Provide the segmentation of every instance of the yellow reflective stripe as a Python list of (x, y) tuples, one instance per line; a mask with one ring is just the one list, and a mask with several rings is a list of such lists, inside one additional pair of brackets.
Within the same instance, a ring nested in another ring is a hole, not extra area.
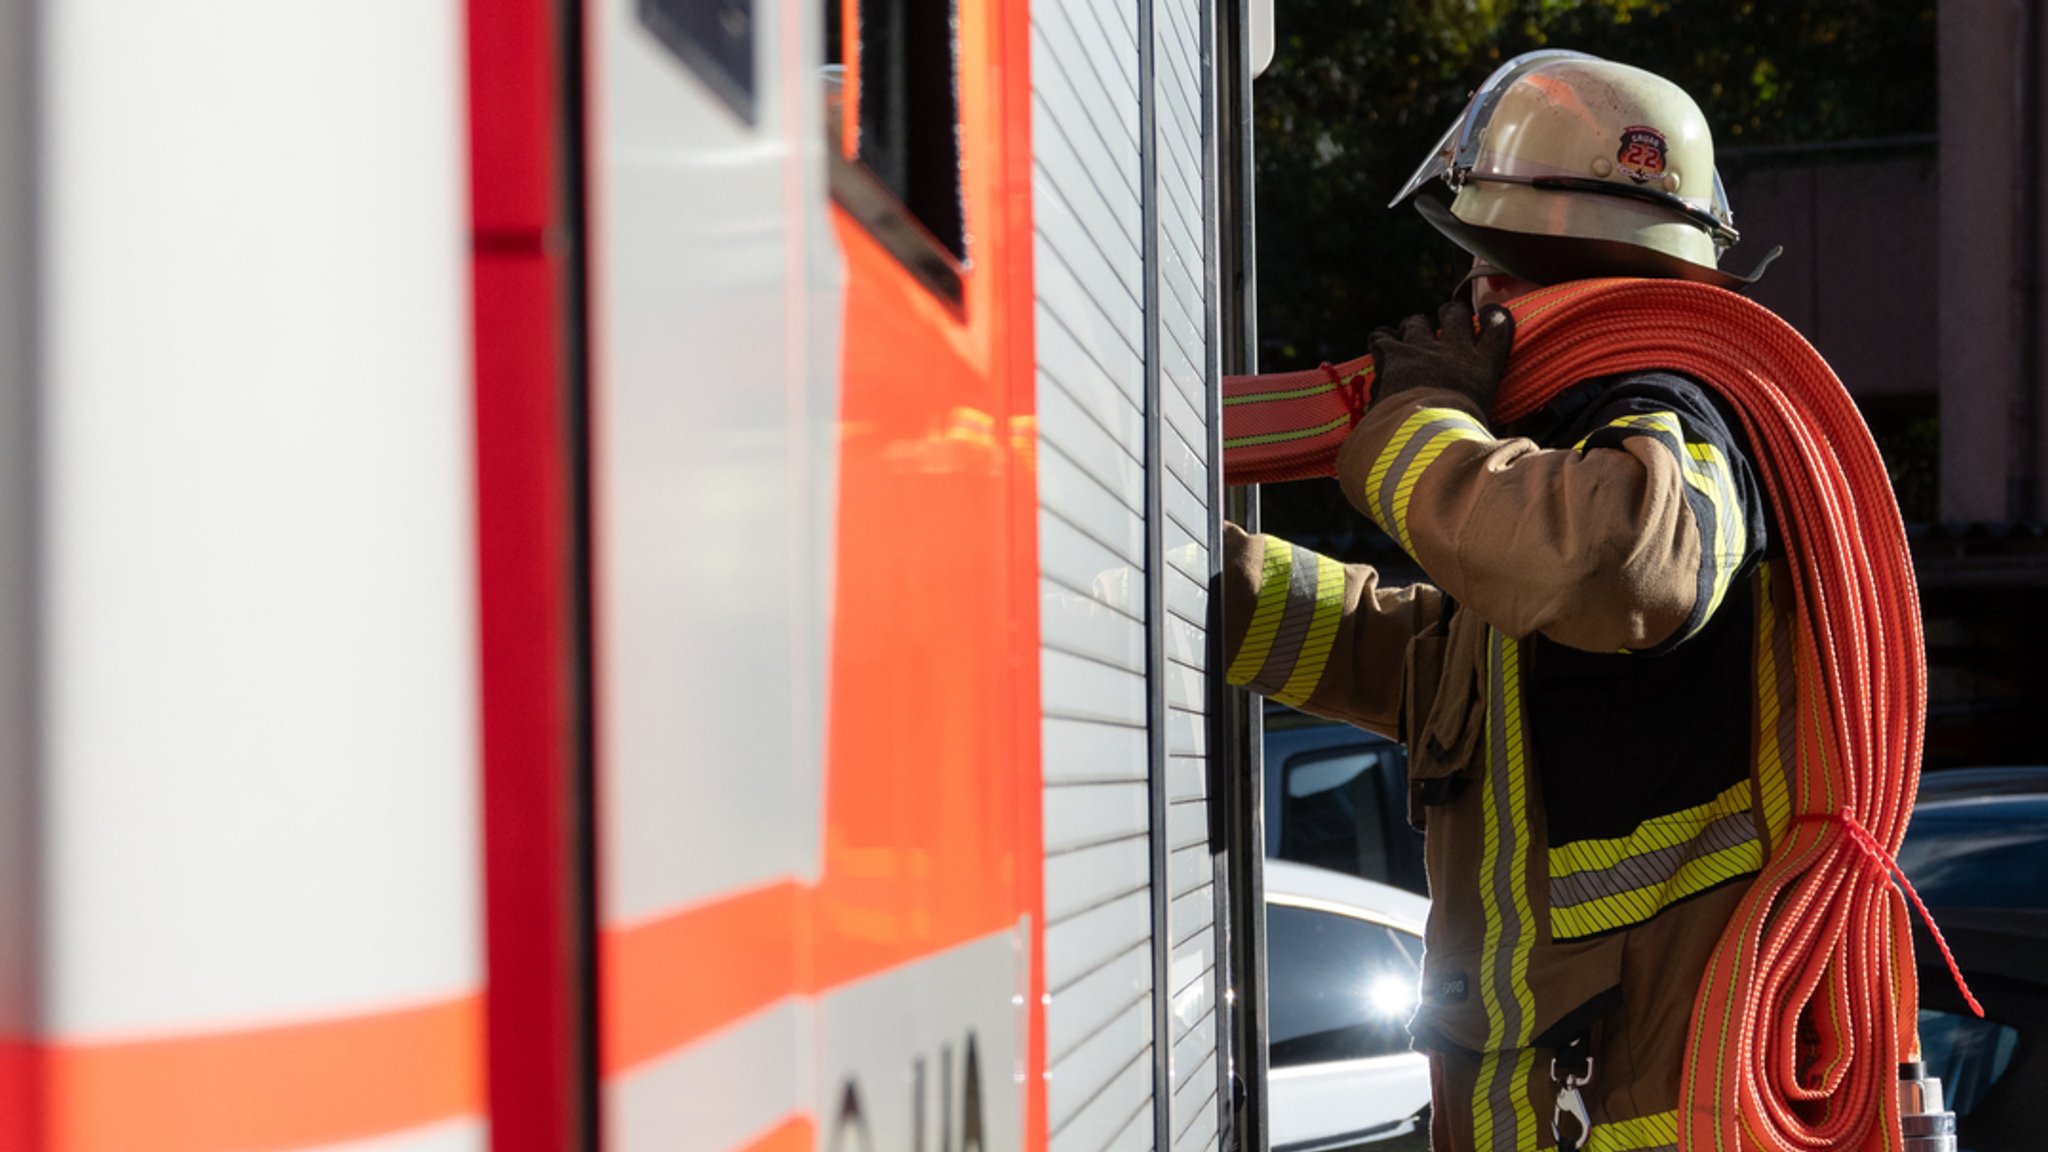
[(1786, 842), (1791, 824), (1792, 808), (1785, 766), (1785, 739), (1791, 718), (1787, 709), (1794, 670), (1782, 659), (1790, 654), (1789, 620), (1779, 618), (1773, 573), (1775, 561), (1759, 565), (1755, 575), (1757, 610), (1755, 641), (1757, 665), (1758, 780), (1762, 813), (1771, 849)]
[(1712, 823), (1723, 817), (1748, 811), (1750, 803), (1750, 783), (1745, 779), (1703, 804), (1646, 820), (1628, 835), (1609, 839), (1579, 841), (1550, 849), (1548, 859), (1551, 876), (1555, 878), (1612, 868), (1626, 860), (1691, 842)]
[(1531, 1049), (1523, 1048), (1509, 1051), (1492, 1051), (1481, 1054), (1473, 1111), (1474, 1152), (1521, 1152), (1536, 1148), (1538, 1137), (1538, 1116), (1529, 1090), (1537, 1054)]
[(1482, 1054), (1474, 1093), (1473, 1110), (1475, 1152), (1514, 1152), (1511, 1144), (1504, 1150), (1497, 1148), (1495, 1137), (1495, 1117), (1496, 1107), (1492, 1087), (1501, 1075), (1501, 1065), (1508, 1054), (1490, 1051)]
[(1607, 1120), (1596, 1123), (1584, 1147), (1584, 1152), (1663, 1152), (1677, 1147), (1677, 1115), (1675, 1110), (1623, 1120)]
[(1291, 575), (1293, 548), (1284, 541), (1269, 537), (1265, 542), (1263, 565), (1256, 606), (1248, 632), (1226, 674), (1227, 681), (1238, 686), (1250, 682), (1264, 665), (1283, 618)]
[(1571, 939), (1585, 937), (1646, 921), (1675, 903), (1732, 879), (1759, 871), (1762, 864), (1761, 845), (1753, 838), (1730, 847), (1685, 861), (1667, 881), (1566, 907), (1552, 907), (1550, 921), (1554, 939)]
[(1515, 1094), (1512, 1101), (1515, 1119), (1515, 1147), (1521, 1149), (1536, 1148), (1538, 1137), (1538, 1114), (1529, 1087), (1537, 1061), (1535, 1051), (1523, 1048), (1518, 1054), (1514, 1069)]
[(1446, 429), (1435, 434), (1417, 455), (1413, 464), (1405, 470), (1399, 480), (1394, 499), (1393, 514), (1393, 527), (1404, 549), (1413, 555), (1414, 545), (1408, 526), (1408, 510), (1414, 489), (1425, 470), (1453, 443), (1461, 441), (1477, 441), (1485, 439), (1484, 435), (1469, 429)]
[(1528, 983), (1528, 961), (1535, 930), (1527, 880), (1532, 838), (1528, 807), (1529, 784), (1522, 726), (1519, 675), (1519, 640), (1490, 628), (1489, 634), (1486, 774), (1481, 787), (1482, 851), (1479, 875), (1484, 932), (1481, 953), (1484, 970), (1478, 983), (1488, 1026), (1488, 1049), (1500, 1049), (1525, 1043), (1535, 1024), (1533, 996)]
[(1650, 412), (1624, 415), (1591, 432), (1573, 446), (1573, 450), (1583, 454), (1593, 435), (1610, 428), (1628, 430), (1637, 430), (1668, 435), (1681, 445), (1684, 441), (1682, 426), (1673, 412)]
[(1528, 868), (1534, 837), (1529, 815), (1530, 776), (1526, 761), (1519, 678), (1520, 642), (1504, 634), (1500, 636), (1503, 686), (1504, 736), (1509, 776), (1509, 798), (1513, 817), (1520, 827), (1515, 855), (1511, 863), (1516, 880), (1512, 890), (1515, 910), (1522, 928), (1512, 950), (1511, 984), (1520, 1006), (1525, 1029), (1534, 1026), (1534, 998), (1528, 979), (1528, 966), (1535, 933)]
[(1399, 427), (1376, 460), (1368, 475), (1366, 486), (1366, 502), (1369, 508), (1377, 508), (1381, 502), (1381, 494), (1387, 475), (1403, 449), (1422, 427), (1434, 419), (1431, 409), (1421, 408), (1410, 414)]
[[(1627, 414), (1612, 421), (1605, 427), (1629, 430), (1636, 430), (1667, 435), (1676, 443), (1684, 444), (1683, 428), (1676, 414), (1668, 411)], [(1582, 440), (1578, 447), (1582, 450), (1587, 440)]]
[[(1491, 969), (1500, 950), (1504, 933), (1501, 901), (1494, 879), (1502, 864), (1502, 819), (1491, 777), (1502, 769), (1500, 765), (1490, 763), (1481, 788), (1482, 850), (1479, 867), (1480, 900), (1483, 923), (1481, 961), (1489, 970), (1479, 975), (1479, 988), (1488, 1023), (1487, 1045), (1489, 1049), (1499, 1048), (1506, 1040), (1506, 1022)], [(1489, 714), (1489, 724), (1496, 718)]]
[(1389, 532), (1412, 555), (1415, 549), (1407, 527), (1407, 510), (1414, 488), (1425, 470), (1452, 444), (1460, 441), (1486, 443), (1493, 439), (1480, 422), (1462, 410), (1447, 408), (1419, 408), (1407, 417), (1375, 461), (1366, 483), (1366, 507), (1383, 530)]
[(1718, 608), (1747, 550), (1747, 529), (1731, 469), (1723, 453), (1713, 445), (1705, 443), (1687, 443), (1685, 469), (1688, 483), (1705, 494), (1715, 510), (1714, 539), (1701, 541), (1703, 550), (1712, 547), (1711, 556), (1703, 556), (1702, 560), (1713, 564), (1712, 595), (1702, 620), (1709, 619)]
[(1281, 690), (1273, 694), (1273, 698), (1289, 705), (1297, 705), (1307, 700), (1323, 674), (1337, 634), (1344, 604), (1344, 572), (1341, 564), (1319, 554), (1314, 554), (1316, 569), (1316, 591), (1312, 622), (1302, 644), (1292, 672)]
[(1267, 538), (1252, 620), (1226, 672), (1227, 681), (1290, 704), (1301, 704), (1312, 694), (1328, 665), (1343, 614), (1345, 578), (1343, 564), (1271, 536)]
[(1752, 785), (1746, 778), (1705, 804), (1647, 820), (1626, 837), (1567, 844), (1550, 850), (1550, 924), (1554, 940), (1580, 938), (1646, 921), (1674, 903), (1762, 867), (1762, 851), (1751, 810)]

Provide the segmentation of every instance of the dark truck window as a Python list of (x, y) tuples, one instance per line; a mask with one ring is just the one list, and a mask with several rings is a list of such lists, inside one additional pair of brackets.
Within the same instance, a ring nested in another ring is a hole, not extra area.
[[(957, 17), (956, 0), (826, 0), (827, 151), (832, 160), (832, 190), (837, 201), (922, 282), (956, 305), (962, 300), (960, 274), (966, 263), (965, 220), (961, 174)], [(850, 154), (846, 120), (854, 123)], [(848, 44), (855, 49), (855, 59), (845, 59)]]
[(1421, 940), (1374, 922), (1312, 908), (1273, 903), (1267, 909), (1269, 1060), (1273, 1068), (1389, 1055), (1409, 1051), (1406, 1023), (1416, 1004)]
[(637, 10), (641, 21), (665, 47), (686, 65), (748, 125), (756, 123), (756, 97), (754, 7), (752, 0), (638, 0)]

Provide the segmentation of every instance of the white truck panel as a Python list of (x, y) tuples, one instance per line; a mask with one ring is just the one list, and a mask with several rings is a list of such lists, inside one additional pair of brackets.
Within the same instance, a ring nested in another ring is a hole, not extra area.
[(601, 910), (607, 924), (633, 921), (777, 878), (816, 876), (837, 430), (840, 263), (827, 218), (821, 84), (815, 71), (778, 62), (822, 57), (815, 5), (764, 4), (754, 27), (760, 78), (753, 125), (737, 117), (641, 21), (632, 0), (592, 4), (591, 206), (594, 488)]
[(638, 1068), (608, 1084), (605, 1117), (607, 1140), (623, 1148), (659, 1148), (673, 1152), (725, 1152), (748, 1145), (753, 1138), (809, 1106), (809, 1086), (794, 1070), (802, 1067), (813, 1047), (814, 1009), (811, 1004), (792, 1000), (770, 1007), (724, 1029), (707, 1040)]
[(370, 0), (350, 5), (73, 0), (38, 6), (37, 181), (38, 549), (43, 1026), (65, 1037), (120, 1037), (311, 1018), (466, 993), (481, 982), (473, 468), (462, 6), (448, 1)]

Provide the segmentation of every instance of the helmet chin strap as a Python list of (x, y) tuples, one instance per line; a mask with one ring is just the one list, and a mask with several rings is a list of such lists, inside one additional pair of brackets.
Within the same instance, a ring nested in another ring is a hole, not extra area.
[(1472, 266), (1456, 285), (1449, 296), (1453, 299), (1471, 306), (1476, 282), (1484, 277), (1508, 274), (1479, 257), (1474, 257)]

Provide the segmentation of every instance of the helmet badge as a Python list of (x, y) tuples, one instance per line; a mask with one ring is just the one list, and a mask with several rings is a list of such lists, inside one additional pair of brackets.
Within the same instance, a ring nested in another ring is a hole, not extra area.
[(1616, 155), (1617, 167), (1638, 185), (1661, 180), (1666, 172), (1666, 137), (1655, 128), (1636, 124), (1623, 129), (1620, 136), (1620, 144)]

